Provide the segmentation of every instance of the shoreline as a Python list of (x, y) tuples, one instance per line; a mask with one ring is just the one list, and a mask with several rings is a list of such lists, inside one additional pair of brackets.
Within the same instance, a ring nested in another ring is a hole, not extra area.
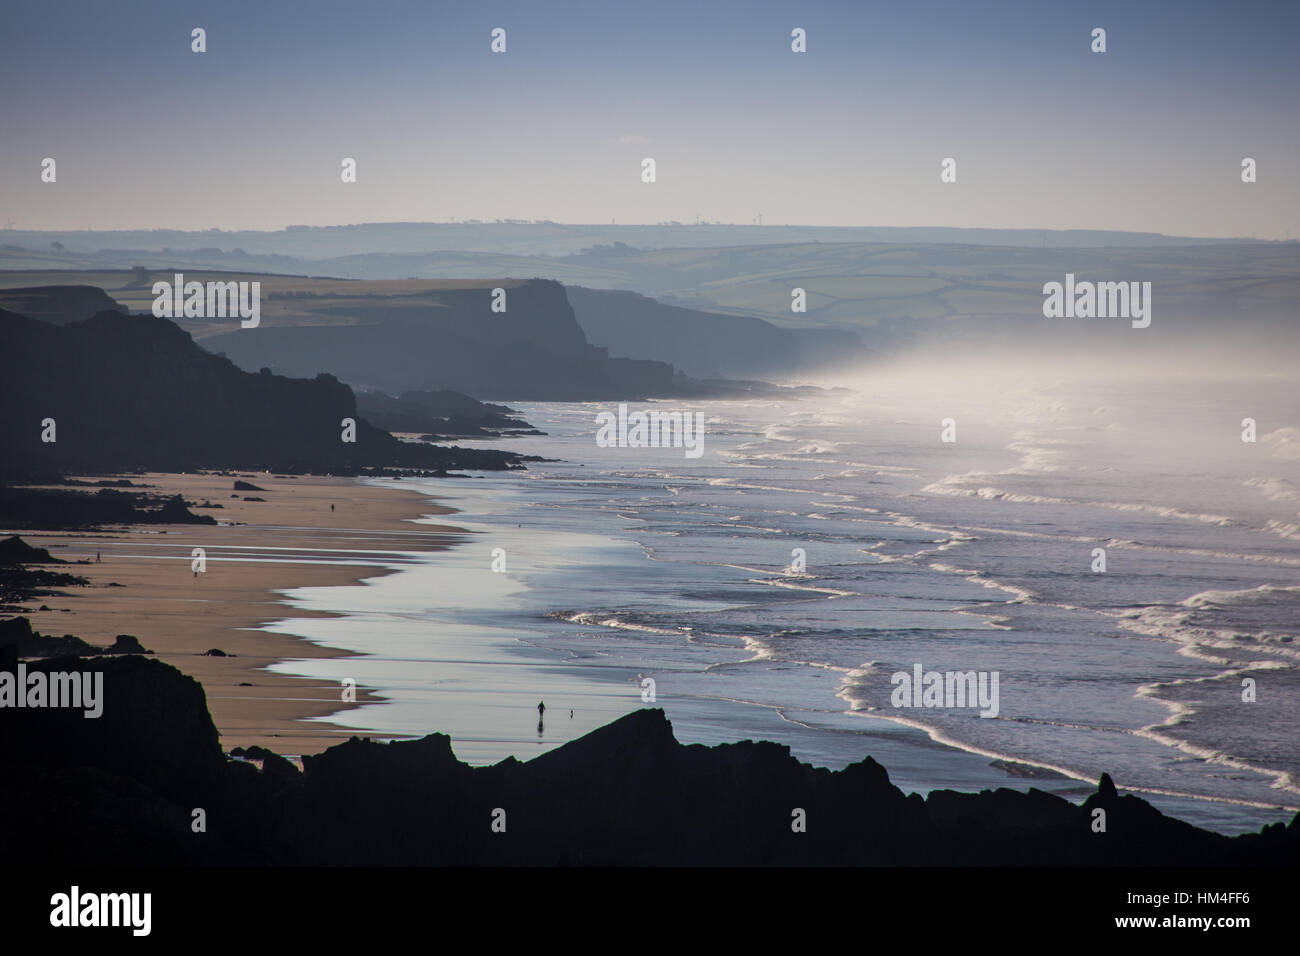
[[(69, 598), (45, 598), (53, 610), (28, 614), (35, 629), (47, 634), (74, 633), (93, 644), (111, 644), (118, 633), (132, 633), (159, 658), (201, 683), (224, 750), (258, 745), (290, 759), (321, 752), (354, 736), (400, 741), (438, 732), (456, 736), (452, 727), (443, 725), (377, 730), (320, 720), (372, 704), (390, 703), (382, 687), (371, 693), (358, 685), (355, 702), (342, 701), (338, 680), (287, 672), (279, 665), (296, 661), (363, 659), (371, 652), (336, 647), (290, 631), (263, 630), (274, 623), (316, 618), (345, 619), (350, 611), (314, 609), (288, 597), (294, 589), (364, 586), (424, 561), (416, 556), (445, 550), (482, 533), (469, 507), (467, 526), (417, 524), (421, 518), (463, 513), (440, 502), (424, 481), (369, 483), (363, 479), (234, 474), (181, 475), (155, 474), (129, 476), (151, 494), (182, 494), (186, 499), (224, 504), (224, 509), (190, 509), (235, 524), (139, 526), (96, 532), (21, 531), (25, 540), (69, 561), (103, 552), (101, 564), (63, 566), (92, 580), (92, 587), (68, 589)], [(1293, 808), (1126, 786), (1188, 821), (1221, 832), (1249, 832), (1260, 821), (1225, 831), (1188, 803), (1230, 804), (1291, 813)], [(683, 742), (724, 744), (748, 735), (716, 734), (717, 713), (709, 723), (713, 731), (697, 739), (700, 706), (676, 713)], [(598, 717), (593, 727), (584, 720), (546, 743), (559, 746), (621, 715), (588, 700), (584, 718)], [(941, 788), (972, 792), (1002, 785), (1020, 788), (973, 765), (962, 775), (978, 775)], [(965, 756), (995, 756), (935, 736), (926, 728), (904, 721), (913, 731)], [(896, 772), (906, 764), (883, 739), (868, 752)], [(190, 571), (190, 547), (207, 547), (208, 568), (198, 581)], [(1045, 788), (1060, 795), (1089, 783), (1081, 774), (1065, 773), (1070, 784)], [(252, 482), (259, 490), (230, 494), (236, 479)], [(802, 747), (782, 734), (768, 732), (762, 738)], [(204, 657), (207, 647), (218, 647), (235, 657)], [(832, 766), (809, 753), (798, 754), (815, 766)], [(266, 562), (284, 565), (268, 582)], [(568, 670), (565, 664), (538, 662), (542, 669)], [(206, 604), (196, 616), (184, 606)], [(1017, 758), (1002, 758), (1029, 767), (1037, 764)], [(597, 678), (594, 689), (614, 693)], [(184, 617), (186, 629), (167, 627)], [(127, 585), (108, 589), (109, 580)]]
[[(32, 627), (48, 635), (75, 634), (93, 645), (111, 645), (118, 634), (132, 634), (155, 655), (201, 683), (224, 750), (257, 745), (292, 757), (317, 753), (356, 734), (355, 730), (307, 718), (324, 717), (381, 700), (358, 686), (354, 703), (342, 699), (341, 685), (270, 671), (270, 666), (290, 660), (352, 657), (353, 653), (261, 628), (287, 618), (337, 616), (331, 613), (297, 608), (283, 596), (292, 588), (354, 585), (389, 574), (420, 554), (444, 549), (470, 533), (450, 525), (418, 524), (418, 519), (455, 513), (414, 488), (404, 495), (348, 477), (151, 473), (126, 476), (152, 494), (181, 494), (188, 502), (221, 504), (221, 508), (190, 507), (193, 513), (215, 517), (218, 526), (181, 524), (109, 527), (102, 531), (19, 530), (12, 533), (68, 562), (88, 561), (59, 567), (87, 578), (91, 584), (29, 601)], [(197, 575), (190, 569), (194, 547), (204, 548), (206, 569)], [(236, 479), (257, 485), (258, 491), (233, 491)], [(206, 656), (214, 647), (228, 656)]]

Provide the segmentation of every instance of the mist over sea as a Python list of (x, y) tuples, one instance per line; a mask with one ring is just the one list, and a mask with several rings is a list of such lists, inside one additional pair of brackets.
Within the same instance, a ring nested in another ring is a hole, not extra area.
[[(458, 755), (473, 762), (530, 757), (641, 706), (646, 676), (683, 742), (776, 739), (804, 760), (835, 768), (872, 755), (905, 791), (1035, 786), (1078, 799), (1091, 791), (1102, 773), (1195, 824), (1231, 833), (1286, 819), (1300, 804), (1300, 757), (1293, 738), (1300, 714), (1300, 396), (1293, 376), (1256, 372), (1147, 375), (1131, 368), (980, 370), (926, 366), (844, 380), (852, 388), (792, 401), (630, 403), (632, 407), (705, 413), (704, 455), (689, 459), (680, 448), (600, 448), (595, 417), (614, 404), (512, 404), (547, 437), (513, 439), (510, 449), (554, 459), (520, 472), (411, 483), (462, 513), (430, 519), (469, 531), (457, 546), (358, 587), (288, 591), (292, 603), (343, 615), (278, 622), (270, 627), (359, 652), (356, 659), (284, 662), (277, 670), (335, 679), (353, 677), (383, 700), (330, 718), (348, 734), (450, 733)], [(892, 673), (925, 670), (999, 672), (998, 716), (967, 708), (894, 708)], [(1257, 441), (1242, 442), (1242, 418), (1256, 421)], [(941, 442), (941, 421), (954, 419), (956, 442)], [(1255, 681), (1256, 702), (1242, 701), (1243, 679)], [(1097, 548), (1105, 550), (1105, 572), (1094, 571)]]

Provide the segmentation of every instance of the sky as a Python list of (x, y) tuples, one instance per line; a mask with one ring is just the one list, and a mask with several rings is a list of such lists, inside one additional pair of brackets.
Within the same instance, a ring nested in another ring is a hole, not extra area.
[[(1151, 231), (1173, 235), (1300, 238), (1299, 3), (1231, 2), (825, 2), (445, 2), (226, 0), (220, 3), (46, 0), (9, 6), (0, 25), (0, 225), (23, 229), (278, 229), (288, 225), (513, 218), (579, 223), (723, 222), (839, 226), (928, 226)], [(192, 28), (206, 29), (207, 53), (191, 52)], [(806, 29), (807, 53), (791, 52), (791, 30)], [(344, 157), (357, 160), (357, 182), (340, 181)], [(956, 183), (940, 182), (940, 162), (956, 160)], [(1257, 183), (1240, 181), (1245, 156), (1257, 162)], [(56, 159), (57, 182), (40, 181), (44, 158)], [(506, 30), (506, 53), (489, 49), (495, 27)], [(1095, 27), (1106, 29), (1106, 53), (1091, 52)], [(656, 160), (656, 182), (641, 181), (645, 157)]]

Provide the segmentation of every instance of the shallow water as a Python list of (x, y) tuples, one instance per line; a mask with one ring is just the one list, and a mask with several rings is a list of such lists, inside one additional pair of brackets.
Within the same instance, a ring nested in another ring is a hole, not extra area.
[[(904, 790), (1037, 786), (1079, 800), (1104, 770), (1169, 813), (1229, 833), (1288, 818), (1300, 804), (1296, 635), (1300, 627), (1300, 453), (1296, 388), (1285, 380), (1197, 383), (1042, 379), (1029, 384), (933, 382), (922, 393), (893, 381), (798, 402), (653, 403), (653, 407), (706, 413), (705, 454), (692, 460), (679, 448), (597, 448), (595, 415), (613, 405), (515, 404), (548, 437), (512, 440), (507, 447), (558, 459), (521, 472), (410, 483), (462, 511), (436, 520), (468, 529), (469, 540), (358, 587), (289, 591), (291, 602), (346, 616), (285, 621), (272, 627), (360, 653), (357, 659), (285, 662), (282, 672), (358, 680), (384, 701), (334, 716), (332, 723), (376, 736), (446, 731), (461, 757), (478, 763), (534, 755), (639, 706), (662, 706), (685, 743), (774, 738), (813, 764), (839, 767), (871, 754)], [(895, 707), (892, 674), (923, 670), (998, 673), (998, 716), (967, 707)], [(1258, 442), (1242, 443), (1238, 423), (1249, 412), (1260, 422)], [(956, 443), (940, 441), (944, 417), (956, 419)], [(642, 701), (644, 677), (654, 679), (654, 704)], [(1255, 681), (1256, 702), (1241, 700), (1246, 678)], [(504, 549), (505, 572), (493, 572), (494, 548)], [(1105, 548), (1105, 571), (1094, 571), (1094, 548)], [(537, 701), (547, 704), (545, 725), (537, 727)]]

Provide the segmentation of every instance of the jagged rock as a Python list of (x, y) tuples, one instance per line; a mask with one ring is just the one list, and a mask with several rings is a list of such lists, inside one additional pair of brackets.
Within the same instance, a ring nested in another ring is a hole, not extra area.
[(14, 535), (0, 541), (0, 565), (14, 565), (38, 563), (68, 563), (50, 555), (48, 550), (31, 546), (26, 543), (18, 536)]
[[(870, 757), (836, 772), (800, 763), (784, 745), (749, 741), (712, 747), (679, 744), (663, 711), (643, 708), (526, 763), (511, 758), (486, 768), (459, 762), (446, 735), (383, 744), (356, 737), (303, 760), (303, 772), (269, 750), (254, 746), (231, 754), (261, 761), (261, 770), (223, 755), (199, 684), (159, 661), (129, 656), (89, 659), (63, 658), (27, 666), (46, 670), (103, 671), (104, 715), (89, 721), (79, 711), (0, 708), (0, 813), (27, 821), (30, 808), (57, 807), (58, 830), (78, 839), (49, 841), (30, 826), (0, 828), (0, 853), (17, 860), (40, 849), (44, 863), (75, 865), (109, 858), (119, 865), (191, 862), (252, 865), (550, 865), (561, 863), (624, 865), (1294, 865), (1300, 856), (1300, 818), (1231, 839), (1164, 816), (1134, 795), (1118, 797), (1108, 777), (1081, 807), (1040, 790), (904, 795)], [(211, 830), (201, 845), (173, 839), (194, 806), (207, 809)], [(1088, 823), (1095, 807), (1106, 808), (1107, 831), (1094, 833)], [(505, 811), (508, 840), (491, 830), (496, 808)], [(802, 811), (806, 833), (791, 827)]]
[(151, 654), (154, 652), (143, 647), (134, 635), (121, 634), (116, 636), (115, 642), (106, 652), (110, 654)]
[(1108, 773), (1103, 772), (1098, 785), (1098, 799), (1109, 802), (1117, 798), (1117, 792), (1112, 779)]
[(0, 621), (0, 648), (11, 652), (15, 658), (44, 657), (54, 657), (62, 655), (78, 655), (99, 653), (99, 649), (72, 635), (58, 637), (43, 635), (34, 630), (26, 617), (16, 617)]
[(168, 499), (163, 506), (157, 513), (157, 520), (161, 523), (183, 523), (216, 525), (216, 520), (210, 516), (198, 516), (190, 512), (182, 496), (178, 494)]
[(263, 747), (254, 745), (245, 749), (241, 755), (248, 760), (262, 761), (262, 773), (282, 780), (296, 778), (300, 775), (298, 768), (289, 760)]
[(0, 487), (0, 521), (15, 527), (58, 528), (89, 528), (109, 524), (146, 524), (169, 523), (216, 524), (212, 516), (198, 516), (191, 513), (180, 495), (167, 499), (143, 493), (123, 492), (113, 488), (102, 488), (94, 493), (57, 489), (36, 489)]

